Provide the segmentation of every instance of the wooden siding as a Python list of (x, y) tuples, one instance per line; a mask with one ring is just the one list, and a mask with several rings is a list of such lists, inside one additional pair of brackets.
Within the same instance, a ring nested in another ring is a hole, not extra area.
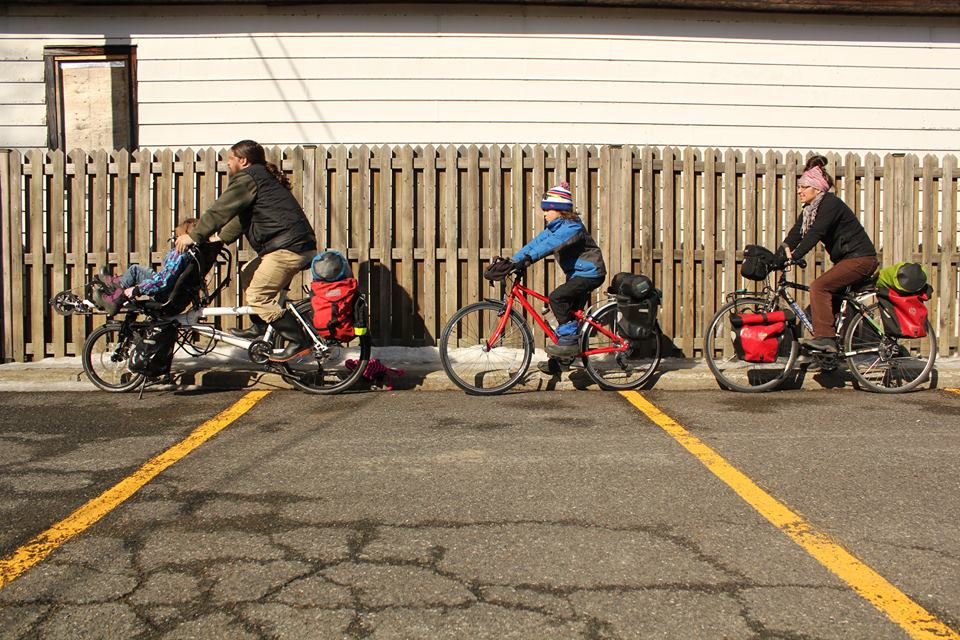
[[(611, 276), (619, 270), (650, 274), (665, 294), (660, 323), (679, 354), (702, 357), (704, 328), (730, 291), (757, 286), (740, 278), (738, 269), (746, 243), (776, 247), (798, 215), (795, 187), (805, 159), (803, 153), (728, 149), (515, 145), (398, 147), (338, 145), (268, 149), (268, 156), (286, 170), (322, 245), (345, 252), (371, 299), (372, 331), (377, 345), (434, 345), (447, 319), (461, 306), (498, 293), (480, 274), (495, 255), (511, 255), (543, 228), (538, 203), (544, 189), (563, 179), (571, 184), (576, 206), (601, 248)], [(225, 150), (145, 150), (129, 152), (0, 152), (0, 223), (3, 251), (3, 357), (17, 361), (76, 355), (97, 319), (54, 316), (46, 302), (61, 289), (83, 290), (83, 285), (102, 265), (113, 265), (115, 273), (132, 263), (158, 265), (175, 222), (209, 206), (226, 183)], [(925, 264), (936, 293), (929, 305), (942, 356), (960, 353), (957, 157), (833, 154), (829, 169), (836, 177), (836, 192), (852, 207), (877, 245), (884, 265), (910, 259)], [(533, 267), (528, 283), (546, 292), (563, 279), (552, 257)], [(828, 265), (819, 248), (798, 280), (809, 282)], [(235, 277), (219, 303), (237, 305), (239, 293)], [(231, 249), (241, 265), (255, 255), (241, 243)]]
[[(487, 5), (519, 5), (548, 6), (553, 5), (601, 8), (620, 7), (691, 9), (715, 11), (721, 10), (786, 12), (845, 13), (864, 15), (953, 15), (960, 13), (960, 3), (956, 0), (872, 0), (868, 2), (861, 0), (487, 0), (474, 4)], [(74, 0), (68, 3), (63, 0), (32, 0), (33, 5), (110, 5), (167, 6), (173, 3), (168, 0)], [(243, 4), (290, 4), (290, 0), (187, 0), (189, 4), (202, 5), (228, 5), (232, 7)], [(417, 3), (412, 3), (408, 0), (378, 0), (372, 3), (357, 2), (353, 4), (433, 4), (446, 3), (450, 0), (421, 0)], [(312, 0), (311, 4), (341, 4), (343, 0)]]
[(87, 8), (82, 16), (28, 16), (29, 10), (11, 8), (0, 42), (0, 145), (19, 148), (45, 144), (42, 46), (133, 43), (138, 53), (140, 140), (146, 146), (220, 146), (248, 137), (284, 144), (329, 143), (589, 143), (748, 147), (950, 154), (960, 148), (960, 21), (956, 18), (872, 18), (690, 13), (644, 10), (578, 10), (554, 8), (369, 7), (350, 9), (317, 6), (238, 10), (225, 17), (214, 8), (127, 11)]

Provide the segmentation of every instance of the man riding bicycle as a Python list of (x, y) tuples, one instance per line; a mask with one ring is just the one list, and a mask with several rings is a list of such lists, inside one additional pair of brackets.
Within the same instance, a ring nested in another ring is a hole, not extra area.
[(258, 256), (243, 268), (242, 279), (246, 303), (255, 310), (250, 329), (232, 331), (236, 336), (252, 339), (264, 334), (267, 324), (271, 324), (289, 342), (282, 352), (274, 354), (272, 359), (286, 360), (303, 351), (309, 344), (296, 317), (282, 309), (279, 302), (280, 296), (296, 274), (307, 267), (317, 250), (315, 234), (301, 207), (290, 191), (291, 185), (285, 175), (274, 165), (266, 162), (263, 146), (251, 140), (244, 140), (232, 145), (227, 158), (229, 185), (213, 205), (202, 214), (193, 230), (178, 237), (175, 246), (180, 253), (216, 232), (224, 243), (229, 244), (244, 234)]

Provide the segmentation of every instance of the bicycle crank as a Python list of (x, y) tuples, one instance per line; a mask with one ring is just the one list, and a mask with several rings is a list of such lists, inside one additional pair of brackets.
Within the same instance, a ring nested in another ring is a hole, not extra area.
[(262, 339), (253, 341), (248, 348), (248, 353), (250, 360), (257, 364), (266, 364), (272, 354), (272, 345), (268, 342)]

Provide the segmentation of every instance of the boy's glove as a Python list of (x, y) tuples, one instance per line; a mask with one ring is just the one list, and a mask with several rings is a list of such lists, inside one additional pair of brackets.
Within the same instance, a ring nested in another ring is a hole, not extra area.
[(516, 263), (506, 258), (496, 256), (489, 266), (483, 271), (483, 278), (493, 281), (502, 281), (511, 273), (515, 270)]
[(528, 256), (525, 256), (521, 261), (517, 262), (511, 261), (513, 265), (513, 271), (520, 273), (525, 272), (534, 261)]

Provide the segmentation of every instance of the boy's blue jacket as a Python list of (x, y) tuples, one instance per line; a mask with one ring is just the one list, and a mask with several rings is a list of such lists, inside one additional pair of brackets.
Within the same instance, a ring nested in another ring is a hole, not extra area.
[(602, 278), (606, 275), (605, 265), (599, 247), (587, 231), (579, 217), (575, 220), (570, 220), (560, 217), (548, 224), (543, 231), (534, 238), (512, 257), (512, 261), (519, 262), (528, 257), (533, 262), (557, 252), (557, 261), (567, 277)]

